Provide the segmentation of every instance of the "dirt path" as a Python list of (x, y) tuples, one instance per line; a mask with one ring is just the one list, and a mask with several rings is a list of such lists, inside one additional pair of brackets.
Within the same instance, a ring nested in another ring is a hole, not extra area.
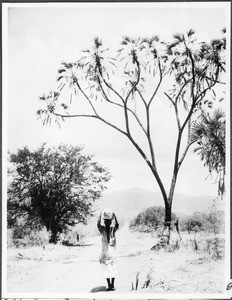
[[(218, 292), (222, 291), (224, 270), (223, 261), (212, 263), (211, 261), (203, 260), (199, 254), (192, 253), (188, 256), (186, 251), (179, 251), (179, 253), (156, 253), (149, 250), (154, 243), (154, 239), (147, 235), (136, 234), (128, 231), (129, 230), (125, 227), (118, 232), (117, 240), (118, 244), (117, 250), (118, 254), (118, 275), (116, 279), (116, 292), (121, 293), (126, 293), (131, 292), (132, 282), (135, 284), (136, 275), (139, 271), (139, 292), (165, 293), (166, 292), (183, 292), (188, 293), (197, 292), (202, 293)], [(45, 293), (80, 293), (99, 292), (104, 290), (106, 282), (102, 277), (101, 269), (98, 259), (101, 247), (100, 242), (100, 236), (85, 240), (85, 245), (77, 247), (53, 246), (47, 246), (47, 248), (37, 247), (32, 249), (8, 250), (8, 292)], [(146, 276), (153, 266), (153, 284), (151, 288), (141, 289), (146, 279)], [(23, 256), (19, 259), (19, 252)]]
[[(104, 289), (105, 285), (105, 281), (102, 277), (101, 268), (98, 259), (101, 247), (101, 240), (99, 236), (86, 240), (84, 245), (79, 247), (49, 246), (44, 250), (39, 247), (33, 248), (30, 252), (26, 249), (21, 249), (17, 251), (9, 251), (8, 292), (32, 292), (51, 293), (55, 291), (56, 293), (77, 292), (89, 292)], [(128, 261), (136, 256), (139, 252), (148, 249), (148, 244), (135, 239), (131, 232), (125, 228), (118, 232), (117, 240), (118, 242), (118, 269), (123, 276), (119, 277), (116, 282), (117, 286), (120, 286), (120, 292), (128, 292), (131, 288), (131, 283), (124, 279), (132, 272), (137, 272), (136, 267), (130, 264), (130, 271), (128, 268)], [(19, 253), (24, 257), (20, 258), (20, 255), (14, 256)]]

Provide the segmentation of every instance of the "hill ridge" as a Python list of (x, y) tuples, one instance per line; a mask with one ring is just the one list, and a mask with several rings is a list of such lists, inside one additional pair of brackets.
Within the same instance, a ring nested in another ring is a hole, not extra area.
[[(137, 187), (133, 187), (131, 188), (106, 192), (100, 200), (99, 200), (97, 205), (100, 210), (110, 206), (120, 218), (126, 219), (130, 219), (134, 217), (143, 210), (149, 207), (154, 206), (164, 206), (164, 205), (161, 193), (152, 191)], [(173, 206), (173, 212), (174, 212), (180, 215), (185, 214), (191, 214), (197, 211), (207, 211), (213, 203), (213, 201), (216, 197), (205, 195), (193, 196), (195, 195), (185, 195), (180, 193), (176, 193), (174, 197)]]

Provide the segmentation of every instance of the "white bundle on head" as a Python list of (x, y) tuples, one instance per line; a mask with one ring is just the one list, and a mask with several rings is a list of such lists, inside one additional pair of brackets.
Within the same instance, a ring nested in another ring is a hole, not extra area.
[(108, 208), (104, 210), (103, 210), (101, 214), (101, 220), (100, 222), (101, 226), (105, 226), (105, 224), (104, 220), (111, 220), (111, 225), (109, 226), (114, 227), (116, 223), (115, 224), (115, 219), (114, 214), (112, 209)]

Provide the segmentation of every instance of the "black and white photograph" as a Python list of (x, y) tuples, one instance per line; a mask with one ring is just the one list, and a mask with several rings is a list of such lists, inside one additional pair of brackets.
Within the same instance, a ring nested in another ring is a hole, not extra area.
[(3, 67), (2, 138), (2, 298), (125, 299), (175, 299), (192, 298), (229, 299), (231, 285), (230, 254), (230, 88), (231, 2), (192, 2), (112, 2), (2, 3)]

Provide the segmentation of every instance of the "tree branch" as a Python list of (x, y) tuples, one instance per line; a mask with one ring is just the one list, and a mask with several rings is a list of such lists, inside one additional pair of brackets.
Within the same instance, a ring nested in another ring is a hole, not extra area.
[(152, 161), (152, 164), (155, 170), (157, 170), (155, 158), (154, 149), (153, 144), (151, 139), (150, 124), (150, 114), (149, 107), (146, 107), (146, 111), (147, 123), (147, 137), (149, 145), (150, 152)]
[[(194, 95), (195, 79), (195, 65), (190, 51), (187, 47), (186, 45), (185, 45), (190, 57), (192, 68), (192, 75), (193, 75), (191, 79), (192, 80), (191, 91), (192, 104), (188, 114), (185, 120), (181, 126), (180, 123), (178, 113), (177, 103), (179, 98), (181, 94), (182, 88), (181, 89), (178, 94), (174, 102), (169, 95), (167, 95), (168, 97), (171, 101), (175, 108), (176, 118), (177, 118), (178, 130), (178, 136), (176, 146), (175, 156), (174, 163), (173, 174), (170, 188), (169, 193), (169, 200), (172, 201), (174, 193), (177, 177), (179, 169), (181, 164), (183, 160), (182, 159), (181, 163), (179, 161), (180, 149), (182, 137), (183, 132), (186, 125), (190, 119), (194, 109), (196, 105), (196, 100)], [(184, 153), (183, 154), (182, 158), (184, 159), (184, 158), (187, 153), (188, 149), (191, 145), (187, 146)], [(183, 86), (183, 88), (187, 85), (187, 80), (186, 82)]]
[(175, 105), (175, 103), (171, 97), (165, 92), (164, 93), (169, 100), (170, 100), (173, 105), (174, 107)]
[(111, 127), (122, 133), (122, 134), (127, 135), (127, 133), (115, 125), (106, 120), (98, 115), (88, 115), (82, 114), (66, 115), (54, 112), (53, 114), (59, 117), (65, 118), (80, 117), (85, 117), (94, 118), (99, 120), (105, 123)]
[(133, 84), (132, 85), (132, 86), (125, 99), (124, 106), (124, 113), (126, 125), (126, 129), (129, 136), (130, 135), (131, 137), (129, 122), (128, 110), (127, 103), (130, 96), (130, 95), (136, 87), (138, 84), (140, 80), (140, 66), (138, 61), (136, 57), (135, 60), (138, 70), (138, 74), (136, 82)]
[(162, 73), (160, 61), (159, 59), (158, 63), (160, 78), (159, 82), (155, 90), (148, 103), (148, 106), (149, 108), (155, 96), (156, 95), (159, 88), (161, 84), (163, 78)]
[[(214, 80), (213, 79), (213, 84), (212, 84), (205, 89), (201, 92), (199, 93), (201, 94), (197, 95), (195, 101), (196, 99), (196, 104), (200, 102), (198, 101), (201, 101), (204, 96), (205, 96), (206, 92), (212, 88), (216, 83), (218, 81)], [(201, 98), (200, 100), (198, 99)]]
[(147, 128), (147, 131), (144, 131), (148, 140), (149, 146), (152, 162), (153, 167), (156, 169), (156, 165), (154, 151), (153, 145), (150, 134), (150, 112), (149, 107), (146, 102), (140, 90), (136, 88), (136, 90), (140, 96), (144, 104), (146, 111)]
[(157, 171), (153, 166), (151, 162), (149, 160), (146, 155), (136, 142), (133, 139), (130, 135), (127, 136), (131, 142), (135, 147), (141, 155), (146, 162), (152, 172), (155, 177), (160, 189), (163, 196), (163, 198), (166, 205), (167, 203), (167, 195), (163, 184)]
[(194, 77), (190, 78), (189, 80), (185, 80), (185, 82), (181, 87), (176, 97), (175, 98), (175, 102), (176, 104), (179, 97), (181, 94), (181, 93), (185, 87), (193, 78)]
[(133, 84), (132, 85), (132, 86), (129, 92), (128, 93), (128, 94), (125, 99), (125, 103), (127, 103), (128, 99), (129, 99), (130, 95), (136, 87), (138, 84), (139, 83), (141, 74), (140, 65), (137, 59), (138, 58), (135, 58), (136, 66), (137, 64), (138, 74), (137, 79), (135, 83)]
[(191, 62), (192, 72), (192, 81), (191, 90), (192, 102), (196, 101), (195, 100), (194, 94), (195, 82), (195, 66), (194, 59), (193, 59), (191, 51), (186, 47), (187, 51), (188, 51)]
[[(108, 102), (119, 107), (124, 109), (124, 105), (122, 105), (118, 103), (111, 101), (108, 96), (107, 96), (105, 91), (100, 81), (99, 80), (99, 85), (106, 100)], [(127, 107), (127, 110), (133, 115), (143, 131), (146, 133), (145, 129), (137, 114), (131, 109)]]
[(98, 115), (95, 108), (89, 98), (82, 89), (78, 81), (76, 81), (76, 83), (79, 89), (86, 99), (90, 105), (92, 109), (96, 116), (97, 115)]
[(179, 114), (177, 106), (177, 102), (174, 102), (172, 98), (165, 92), (164, 93), (166, 96), (171, 102), (174, 107), (176, 119), (177, 125), (178, 126), (178, 130), (182, 129), (181, 128), (180, 120), (179, 118)]
[(113, 93), (119, 97), (123, 104), (124, 104), (124, 100), (122, 96), (107, 82), (103, 76), (102, 72), (99, 68), (98, 71), (99, 69), (99, 73), (104, 83)]
[(147, 104), (144, 97), (143, 96), (140, 90), (136, 87), (135, 89), (138, 93), (141, 99), (144, 104), (145, 107), (147, 107)]
[(188, 151), (190, 147), (194, 142), (195, 141), (191, 141), (191, 119), (189, 119), (188, 124), (188, 139), (186, 147), (182, 155), (182, 156), (179, 161), (178, 165), (178, 169), (179, 169), (184, 159), (185, 158)]

